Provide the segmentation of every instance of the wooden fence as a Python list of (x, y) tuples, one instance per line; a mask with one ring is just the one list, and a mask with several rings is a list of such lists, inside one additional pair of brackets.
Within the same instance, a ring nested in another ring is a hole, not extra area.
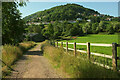
[[(117, 69), (117, 60), (120, 60), (119, 56), (118, 58), (117, 55), (117, 47), (120, 47), (120, 44), (115, 43), (109, 44), (100, 44), (96, 43), (98, 44), (94, 43), (88, 43), (90, 42), (84, 43), (79, 43), (73, 42), (75, 43), (62, 42), (50, 42), (51, 44), (54, 43), (52, 44), (56, 47), (61, 47), (67, 50), (65, 51), (68, 52), (68, 50), (73, 50), (74, 51), (74, 55), (75, 57), (77, 53), (75, 52), (77, 51), (83, 53), (87, 53), (88, 57), (89, 61), (90, 60), (91, 54), (97, 56), (103, 57), (107, 58), (112, 59), (112, 68), (115, 72)], [(112, 56), (104, 54), (96, 53), (91, 52), (90, 50), (90, 46), (101, 46), (108, 47), (112, 47)], [(87, 49), (87, 51), (79, 50), (76, 49), (76, 45), (86, 45)], [(68, 44), (73, 44), (74, 49), (70, 48), (68, 48)], [(66, 44), (66, 47), (63, 47), (63, 44)], [(58, 46), (58, 44), (59, 43), (62, 45)], [(56, 43), (56, 45), (54, 44)]]

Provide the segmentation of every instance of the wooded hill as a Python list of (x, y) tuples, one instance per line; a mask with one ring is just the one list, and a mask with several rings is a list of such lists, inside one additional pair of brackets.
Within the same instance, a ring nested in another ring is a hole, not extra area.
[(37, 12), (28, 16), (23, 19), (26, 21), (35, 22), (48, 21), (46, 22), (53, 21), (60, 20), (58, 21), (63, 20), (76, 20), (77, 18), (86, 19), (93, 15), (100, 15), (100, 13), (91, 9), (89, 9), (77, 4), (67, 4), (65, 5), (57, 6), (49, 9), (47, 10)]

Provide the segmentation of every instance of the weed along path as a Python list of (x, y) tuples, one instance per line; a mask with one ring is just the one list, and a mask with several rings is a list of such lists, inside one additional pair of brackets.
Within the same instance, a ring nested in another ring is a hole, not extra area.
[(13, 78), (62, 78), (61, 75), (58, 75), (55, 69), (52, 67), (47, 58), (45, 58), (42, 54), (41, 48), (41, 44), (37, 44), (34, 48), (31, 49), (24, 55), (23, 56), (18, 62), (16, 62), (14, 69), (15, 70), (19, 72), (12, 72), (11, 76), (8, 77)]

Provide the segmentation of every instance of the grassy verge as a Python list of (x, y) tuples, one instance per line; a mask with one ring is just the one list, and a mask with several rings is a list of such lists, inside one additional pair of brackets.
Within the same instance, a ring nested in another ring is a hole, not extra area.
[(2, 53), (2, 60), (4, 63), (2, 65), (2, 69), (3, 77), (10, 74), (11, 70), (7, 67), (13, 65), (15, 61), (17, 61), (23, 54), (24, 52), (25, 54), (25, 50), (26, 51), (30, 48), (35, 45), (34, 42), (23, 42), (18, 45), (19, 46), (9, 45), (7, 44), (3, 46)]
[[(120, 78), (120, 74), (118, 72), (114, 72), (110, 70), (108, 70), (104, 68), (97, 65), (93, 64), (85, 58), (85, 57), (84, 55), (84, 59), (82, 55), (79, 55), (80, 58), (77, 58), (73, 56), (68, 55), (67, 53), (65, 55), (64, 49), (60, 48), (56, 48), (52, 46), (48, 45), (48, 43), (44, 44), (43, 43), (42, 49), (44, 53), (44, 57), (45, 55), (49, 60), (50, 58), (50, 61), (54, 63), (57, 68), (61, 69), (61, 70), (69, 75), (70, 75), (71, 78)], [(74, 52), (68, 52), (68, 53), (72, 54)]]

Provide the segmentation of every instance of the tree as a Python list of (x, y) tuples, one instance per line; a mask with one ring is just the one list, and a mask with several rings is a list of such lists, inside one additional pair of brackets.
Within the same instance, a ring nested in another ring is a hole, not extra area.
[(106, 25), (104, 24), (107, 24), (103, 21), (100, 21), (99, 25), (100, 29), (101, 32), (105, 32), (106, 30)]
[(49, 39), (49, 34), (46, 28), (44, 28), (43, 30), (42, 28), (42, 33), (45, 38), (48, 39)]
[(27, 29), (27, 33), (33, 33), (35, 31), (33, 29), (34, 25), (29, 25), (31, 26), (27, 26), (26, 31)]
[(54, 35), (54, 39), (60, 38), (59, 37), (61, 34), (60, 28), (57, 24), (55, 27), (54, 25), (54, 33), (53, 37)]
[(87, 23), (83, 26), (83, 32), (87, 34), (90, 33), (92, 33), (92, 27), (91, 29), (92, 24), (89, 22)]
[(2, 5), (2, 40), (3, 42), (1, 43), (5, 44), (9, 43), (10, 44), (15, 44), (23, 40), (24, 26), (24, 21), (22, 20), (20, 14), (21, 16), (21, 14), (17, 8), (18, 6), (22, 6), (25, 4), (23, 3), (9, 2), (3, 2)]
[(106, 30), (108, 34), (114, 34), (113, 26), (112, 25), (106, 28), (108, 29)]
[(98, 22), (99, 23), (100, 21), (100, 17), (91, 16), (93, 17), (91, 17), (91, 22), (94, 23)]
[(99, 29), (98, 31), (98, 23), (93, 23), (92, 26), (92, 33), (94, 34), (98, 33)]
[(52, 40), (54, 40), (54, 29), (52, 24), (49, 24), (47, 29), (45, 30), (43, 31), (45, 31), (44, 36), (49, 39)]
[[(28, 40), (32, 39), (31, 40), (38, 42), (38, 41), (42, 41), (46, 38), (43, 37), (42, 30), (44, 27), (44, 25), (31, 25), (27, 27), (26, 30), (27, 31), (26, 34), (26, 40), (28, 37)], [(30, 34), (33, 34), (33, 36), (30, 36)], [(29, 39), (29, 38), (30, 38), (30, 39)]]
[(73, 25), (71, 24), (66, 24), (66, 29), (65, 34), (66, 36), (70, 36), (71, 35), (70, 30), (71, 28), (72, 30)]
[(79, 25), (79, 23), (75, 23), (69, 30), (69, 35), (72, 36), (78, 36), (83, 35), (83, 33), (82, 29)]
[(119, 22), (115, 24), (114, 23), (113, 29), (115, 30), (113, 31), (120, 32), (120, 23)]

